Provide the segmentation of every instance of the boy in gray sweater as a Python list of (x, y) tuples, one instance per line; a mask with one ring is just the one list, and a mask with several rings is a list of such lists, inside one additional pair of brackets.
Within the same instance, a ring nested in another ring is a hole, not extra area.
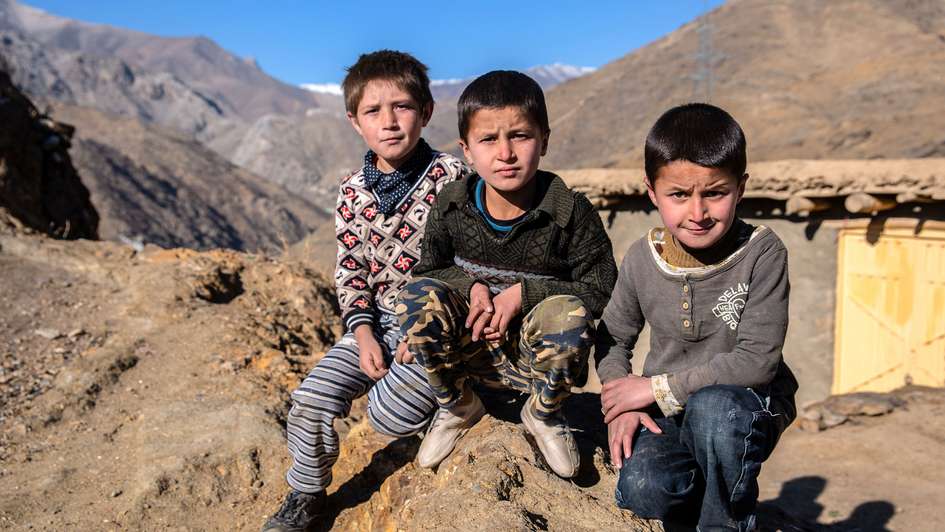
[[(798, 384), (783, 360), (782, 349), (787, 327), (789, 290), (786, 247), (769, 228), (751, 226), (734, 216), (747, 180), (745, 136), (737, 123), (727, 112), (708, 104), (688, 104), (668, 110), (651, 129), (645, 144), (645, 170), (649, 197), (658, 209), (665, 227), (654, 229), (630, 247), (622, 263), (616, 287), (599, 326), (596, 347), (599, 375), (603, 384), (601, 397), (613, 463), (620, 469), (616, 503), (642, 517), (698, 526), (702, 530), (751, 530), (754, 526), (760, 467), (795, 414), (794, 395)], [(632, 348), (646, 322), (651, 326), (651, 345), (641, 376), (631, 375)]]

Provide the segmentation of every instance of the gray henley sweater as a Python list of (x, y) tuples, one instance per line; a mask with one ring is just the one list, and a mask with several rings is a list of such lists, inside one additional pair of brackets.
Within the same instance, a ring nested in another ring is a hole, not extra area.
[(795, 413), (793, 397), (798, 384), (783, 360), (782, 349), (787, 328), (789, 287), (786, 249), (781, 241), (769, 228), (751, 226), (738, 220), (732, 230), (747, 231), (750, 235), (742, 246), (719, 263), (697, 268), (674, 267), (660, 257), (656, 246), (662, 243), (664, 230), (655, 229), (632, 245), (622, 262), (616, 287), (602, 317), (598, 330), (596, 347), (597, 369), (602, 383), (630, 374), (632, 351), (645, 322), (651, 325), (651, 344), (642, 375), (651, 377), (657, 403), (666, 415), (680, 413), (690, 395), (705, 386), (723, 384), (749, 387), (771, 398), (769, 410), (793, 418)]

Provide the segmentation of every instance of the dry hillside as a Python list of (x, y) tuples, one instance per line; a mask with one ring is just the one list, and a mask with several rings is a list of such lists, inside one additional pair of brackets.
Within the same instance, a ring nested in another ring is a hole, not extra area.
[(936, 0), (825, 0), (807, 1), (733, 0), (696, 21), (590, 74), (554, 88), (548, 95), (553, 134), (546, 165), (556, 168), (639, 167), (646, 133), (658, 116), (673, 105), (706, 99), (703, 64), (698, 61), (701, 31), (709, 31), (711, 46), (701, 49), (711, 57), (711, 102), (729, 110), (747, 131), (750, 160), (809, 159), (911, 158), (945, 155), (945, 41), (945, 4)]
[(152, 73), (165, 72), (234, 113), (244, 121), (251, 121), (270, 113), (290, 114), (301, 113), (317, 104), (312, 95), (302, 89), (285, 84), (267, 75), (253, 60), (236, 56), (205, 37), (168, 38), (101, 24), (96, 24), (60, 17), (12, 0), (0, 0), (0, 30), (4, 27), (12, 28), (27, 34), (49, 51), (57, 53), (77, 52), (88, 56), (115, 58)]
[(53, 112), (56, 118), (76, 126), (72, 156), (102, 216), (100, 231), (102, 238), (114, 240), (122, 236), (166, 246), (181, 246), (203, 249), (215, 247), (250, 250), (277, 250), (302, 238), (329, 218), (313, 203), (227, 161), (206, 147), (182, 134), (143, 123), (135, 118), (119, 118), (86, 108), (58, 105)]

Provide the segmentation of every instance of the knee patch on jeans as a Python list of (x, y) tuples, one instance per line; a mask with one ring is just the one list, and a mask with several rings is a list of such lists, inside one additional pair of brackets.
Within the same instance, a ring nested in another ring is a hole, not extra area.
[(668, 473), (659, 468), (645, 465), (639, 460), (629, 462), (621, 469), (615, 494), (618, 507), (629, 510), (641, 518), (652, 519), (663, 519), (675, 509), (688, 504), (695, 489), (696, 471)]
[[(744, 437), (745, 419), (752, 419), (755, 412), (764, 411), (764, 406), (753, 391), (744, 387), (728, 385), (713, 385), (702, 388), (691, 395), (686, 406), (686, 418), (688, 423), (693, 429), (701, 432), (714, 433), (731, 432), (734, 438), (739, 439)], [(727, 427), (728, 431), (720, 430)]]

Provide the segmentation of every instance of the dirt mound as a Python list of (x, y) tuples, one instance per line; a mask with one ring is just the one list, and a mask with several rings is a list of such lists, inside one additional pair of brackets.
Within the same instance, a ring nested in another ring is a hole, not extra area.
[(71, 162), (68, 151), (72, 128), (43, 116), (23, 94), (13, 86), (7, 73), (0, 70), (0, 136), (0, 212), (0, 218), (7, 221), (1, 225), (17, 226), (22, 225), (61, 238), (97, 238), (98, 215), (89, 199), (89, 192), (79, 178)]
[(289, 391), (339, 333), (339, 320), (328, 280), (298, 264), (280, 263), (261, 257), (220, 251), (203, 253), (148, 247), (138, 255), (130, 248), (103, 242), (63, 243), (40, 237), (0, 237), (2, 307), (14, 310), (0, 318), (0, 478), (0, 528), (83, 529), (157, 529), (166, 524), (204, 529), (230, 529), (242, 520), (255, 524), (270, 505), (255, 502), (264, 486), (280, 487), (286, 458), (281, 426)]
[[(283, 478), (289, 460), (283, 433), (289, 393), (341, 331), (330, 279), (297, 263), (226, 251), (201, 252), (146, 246), (142, 252), (110, 242), (62, 242), (39, 236), (0, 236), (0, 305), (13, 310), (0, 319), (0, 529), (138, 529), (253, 530), (274, 510), (287, 490)], [(528, 530), (652, 529), (649, 525), (614, 507), (615, 472), (607, 465), (597, 395), (582, 394), (569, 403), (569, 416), (580, 421), (578, 438), (586, 464), (576, 482), (565, 481), (550, 473), (517, 421), (519, 404), (500, 397), (489, 403), (491, 413), (435, 473), (412, 465), (419, 439), (391, 441), (371, 431), (364, 417), (364, 401), (357, 402), (351, 417), (338, 427), (345, 438), (329, 500), (333, 511), (327, 524), (335, 529), (454, 529), (458, 522), (473, 529)]]
[[(346, 441), (352, 447), (342, 449), (336, 490), (329, 498), (335, 507), (348, 508), (331, 517), (336, 530), (465, 530), (661, 530), (658, 524), (642, 520), (617, 508), (614, 503), (616, 473), (605, 455), (607, 446), (597, 395), (588, 393), (576, 395), (566, 405), (567, 415), (573, 422), (582, 458), (582, 469), (574, 481), (564, 480), (551, 473), (533, 442), (521, 426), (518, 415), (522, 402), (516, 395), (483, 395), (489, 414), (460, 441), (456, 450), (434, 471), (419, 468), (411, 462), (419, 442), (415, 439), (385, 444), (384, 438), (373, 433), (364, 422), (353, 427)], [(366, 463), (368, 467), (359, 471), (352, 470)]]

